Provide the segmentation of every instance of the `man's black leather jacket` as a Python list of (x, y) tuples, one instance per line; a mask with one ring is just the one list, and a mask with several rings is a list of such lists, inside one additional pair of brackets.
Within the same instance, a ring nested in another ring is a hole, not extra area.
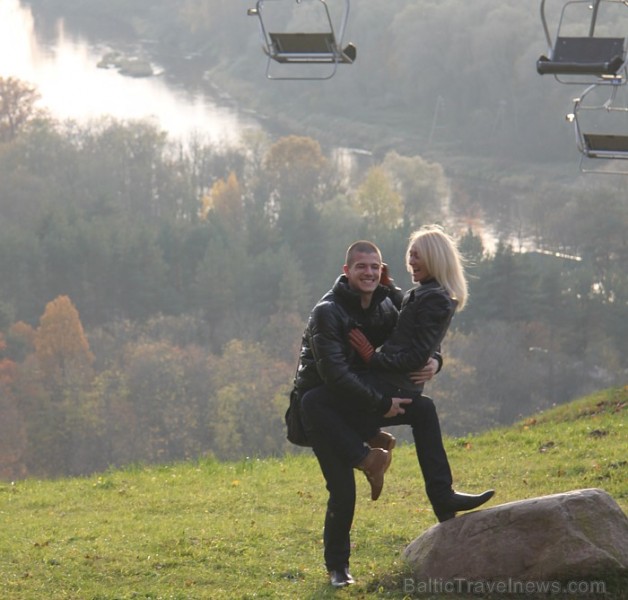
[(391, 333), (397, 321), (398, 311), (391, 297), (395, 291), (381, 285), (375, 290), (371, 304), (366, 310), (361, 307), (360, 295), (349, 287), (346, 277), (342, 274), (336, 281), (332, 289), (324, 295), (311, 312), (303, 337), (298, 369), (295, 380), (296, 386), (301, 394), (314, 387), (324, 384), (328, 385), (340, 402), (378, 414), (385, 414), (391, 407), (391, 398), (386, 397), (359, 377), (358, 372), (365, 371), (366, 366), (348, 342), (348, 333), (352, 328), (359, 327), (375, 347), (380, 346)]

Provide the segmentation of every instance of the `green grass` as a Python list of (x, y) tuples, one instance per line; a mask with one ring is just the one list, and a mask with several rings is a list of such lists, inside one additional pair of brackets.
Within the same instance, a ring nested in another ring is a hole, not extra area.
[[(322, 563), (322, 528), (326, 498), (323, 480), (314, 457), (309, 453), (282, 458), (224, 463), (207, 460), (164, 466), (139, 466), (88, 477), (50, 481), (31, 480), (0, 484), (0, 598), (7, 599), (225, 599), (272, 598), (301, 599), (350, 598), (406, 598), (401, 581), (409, 575), (400, 555), (407, 544), (436, 522), (425, 497), (412, 446), (397, 448), (381, 500), (371, 503), (366, 479), (358, 476), (359, 496), (353, 530), (352, 572), (359, 583), (336, 593), (329, 588)], [(493, 486), (498, 492), (489, 505), (581, 488), (598, 487), (610, 493), (626, 513), (628, 508), (626, 407), (628, 388), (602, 392), (507, 427), (462, 439), (445, 440), (458, 489), (474, 493)], [(609, 581), (605, 598), (620, 598), (622, 581)]]

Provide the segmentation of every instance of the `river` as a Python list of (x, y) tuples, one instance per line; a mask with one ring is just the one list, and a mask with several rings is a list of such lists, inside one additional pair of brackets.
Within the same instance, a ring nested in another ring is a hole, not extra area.
[[(40, 104), (59, 120), (71, 119), (82, 123), (106, 115), (122, 120), (151, 119), (173, 138), (187, 138), (194, 136), (218, 145), (237, 145), (246, 130), (259, 128), (259, 124), (253, 119), (204, 95), (192, 94), (168, 84), (164, 78), (157, 75), (139, 78), (122, 75), (117, 69), (105, 69), (97, 66), (109, 48), (95, 46), (82, 37), (67, 32), (62, 21), (58, 21), (55, 39), (46, 41), (38, 35), (30, 8), (21, 4), (18, 0), (0, 0), (0, 77), (14, 77), (35, 85), (41, 97)], [(155, 72), (159, 74), (159, 67), (154, 65)]]

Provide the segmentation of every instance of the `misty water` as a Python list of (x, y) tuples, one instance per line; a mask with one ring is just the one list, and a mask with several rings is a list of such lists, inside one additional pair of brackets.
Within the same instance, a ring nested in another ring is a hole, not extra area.
[[(17, 0), (0, 0), (0, 77), (14, 77), (35, 85), (41, 97), (40, 104), (59, 120), (71, 119), (82, 123), (106, 115), (123, 120), (149, 119), (175, 138), (199, 137), (212, 143), (230, 145), (237, 144), (245, 130), (260, 127), (253, 119), (244, 116), (232, 107), (222, 106), (205, 95), (193, 95), (170, 85), (160, 76), (137, 78), (122, 75), (115, 69), (104, 69), (97, 66), (102, 57), (111, 49), (90, 44), (85, 38), (67, 32), (61, 19), (56, 25), (56, 36), (51, 40), (45, 40), (37, 34), (31, 9)], [(158, 74), (159, 65), (153, 65)]]

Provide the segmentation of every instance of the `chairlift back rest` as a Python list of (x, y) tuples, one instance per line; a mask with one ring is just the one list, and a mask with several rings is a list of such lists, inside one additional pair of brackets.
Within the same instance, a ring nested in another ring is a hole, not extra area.
[(600, 134), (591, 134), (583, 133), (582, 136), (585, 144), (584, 153), (590, 158), (628, 158), (628, 135)]
[(542, 55), (537, 62), (537, 70), (539, 74), (577, 74), (600, 75), (615, 75), (625, 63), (625, 38), (579, 37), (557, 37), (551, 59)]

